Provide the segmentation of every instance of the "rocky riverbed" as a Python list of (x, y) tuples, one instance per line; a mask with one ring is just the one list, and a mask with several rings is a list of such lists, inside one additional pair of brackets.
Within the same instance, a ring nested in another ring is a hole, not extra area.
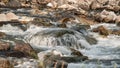
[(120, 36), (120, 1), (118, 0), (0, 0), (0, 68), (119, 68), (120, 66), (120, 42), (119, 44)]

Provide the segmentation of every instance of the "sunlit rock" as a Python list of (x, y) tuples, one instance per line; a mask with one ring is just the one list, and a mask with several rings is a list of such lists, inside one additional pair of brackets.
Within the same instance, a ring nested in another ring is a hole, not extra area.
[(0, 14), (0, 21), (8, 21), (8, 20), (5, 14)]
[(14, 13), (10, 12), (6, 14), (7, 19), (11, 21), (12, 20), (18, 20), (18, 15), (17, 17)]

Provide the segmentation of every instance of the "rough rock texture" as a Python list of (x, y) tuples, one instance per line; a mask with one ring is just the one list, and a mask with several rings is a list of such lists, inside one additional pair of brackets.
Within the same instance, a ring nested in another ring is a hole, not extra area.
[(0, 51), (6, 51), (10, 49), (10, 44), (5, 42), (0, 42)]
[(9, 60), (8, 60), (4, 58), (1, 58), (0, 56), (0, 67), (3, 68), (13, 68), (13, 67)]

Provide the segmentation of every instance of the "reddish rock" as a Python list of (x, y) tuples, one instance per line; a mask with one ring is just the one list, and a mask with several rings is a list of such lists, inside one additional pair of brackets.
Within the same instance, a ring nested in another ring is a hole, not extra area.
[(109, 35), (109, 33), (108, 28), (107, 30), (104, 26), (100, 26), (98, 27), (93, 29), (92, 31), (95, 32), (99, 32), (100, 35), (104, 35), (105, 36)]
[(4, 58), (0, 58), (0, 68), (13, 68), (13, 66), (10, 62), (10, 61)]

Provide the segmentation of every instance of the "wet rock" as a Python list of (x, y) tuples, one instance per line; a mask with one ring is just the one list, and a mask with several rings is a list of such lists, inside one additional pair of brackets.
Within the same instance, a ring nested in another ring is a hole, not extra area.
[(98, 41), (94, 38), (91, 36), (84, 36), (87, 42), (89, 42), (89, 44), (94, 45), (92, 44), (97, 44)]
[(32, 47), (31, 48), (30, 44), (22, 42), (18, 42), (20, 43), (16, 43), (16, 45), (15, 45), (13, 50), (16, 51), (21, 52), (26, 55), (34, 58), (37, 58), (36, 53)]
[(71, 52), (72, 50), (71, 55), (82, 57), (80, 56), (83, 56), (83, 54), (79, 51), (73, 48), (70, 48)]
[(0, 58), (0, 67), (3, 68), (13, 68), (13, 67), (9, 60), (4, 58)]
[(8, 51), (10, 48), (10, 44), (5, 42), (2, 42), (1, 40), (0, 45), (0, 51)]
[(17, 17), (14, 13), (10, 12), (6, 14), (7, 19), (10, 20), (18, 20), (18, 15)]
[(108, 28), (107, 30), (104, 26), (100, 26), (96, 28), (95, 28), (91, 31), (96, 32), (97, 32), (101, 35), (108, 36), (106, 35), (110, 35), (109, 34)]
[(29, 56), (24, 53), (19, 51), (8, 51), (10, 52), (5, 52), (5, 56), (10, 57), (15, 57), (20, 58), (27, 57)]
[(52, 24), (51, 24), (49, 19), (43, 18), (36, 18), (30, 23), (38, 26), (46, 26), (44, 27), (52, 26)]
[(6, 34), (2, 32), (0, 32), (0, 38), (2, 38), (6, 36)]
[(69, 63), (76, 62), (81, 62), (89, 59), (88, 58), (87, 56), (82, 56), (80, 57), (62, 57), (61, 60), (63, 60)]
[(120, 30), (112, 30), (112, 33), (110, 34), (119, 35), (120, 35)]

